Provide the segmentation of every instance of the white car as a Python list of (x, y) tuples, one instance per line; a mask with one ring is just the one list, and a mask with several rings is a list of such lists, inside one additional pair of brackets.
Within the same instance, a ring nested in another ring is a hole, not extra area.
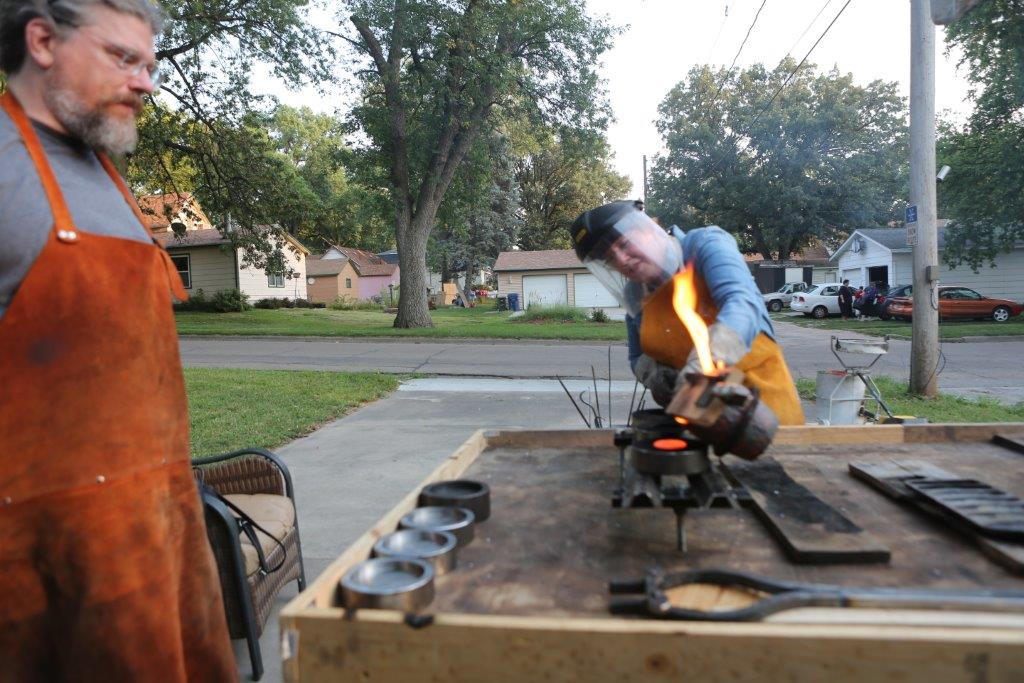
[(801, 312), (805, 315), (821, 319), (831, 315), (840, 315), (838, 295), (841, 283), (825, 283), (816, 286), (808, 291), (793, 295), (790, 306), (793, 311)]
[(803, 282), (794, 282), (785, 284), (778, 291), (765, 294), (762, 295), (766, 306), (770, 312), (780, 312), (784, 306), (790, 305), (793, 296), (797, 293), (807, 291), (808, 285)]

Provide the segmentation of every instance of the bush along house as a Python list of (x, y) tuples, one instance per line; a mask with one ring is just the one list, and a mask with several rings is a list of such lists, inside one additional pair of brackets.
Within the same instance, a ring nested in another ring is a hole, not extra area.
[(271, 241), (282, 246), (287, 274), (268, 274), (261, 268), (246, 265), (243, 249), (232, 245), (230, 240), (210, 222), (193, 196), (188, 193), (172, 194), (142, 196), (138, 200), (144, 215), (150, 218), (149, 228), (155, 239), (166, 249), (177, 269), (187, 292), (192, 296), (200, 290), (208, 297), (225, 290), (237, 290), (248, 297), (250, 303), (264, 299), (307, 299), (307, 261), (310, 251), (296, 239), (282, 230), (270, 227), (263, 228), (272, 232)]

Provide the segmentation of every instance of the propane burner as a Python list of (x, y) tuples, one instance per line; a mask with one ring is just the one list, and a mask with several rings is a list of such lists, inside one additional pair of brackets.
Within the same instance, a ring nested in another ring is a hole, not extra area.
[(677, 523), (677, 547), (685, 551), (684, 514), (690, 508), (704, 509), (714, 507), (736, 508), (742, 493), (729, 487), (709, 455), (710, 446), (692, 434), (672, 416), (660, 410), (646, 410), (633, 413), (633, 428), (615, 432), (614, 443), (619, 448), (620, 482), (612, 497), (613, 508), (671, 508), (675, 514)]

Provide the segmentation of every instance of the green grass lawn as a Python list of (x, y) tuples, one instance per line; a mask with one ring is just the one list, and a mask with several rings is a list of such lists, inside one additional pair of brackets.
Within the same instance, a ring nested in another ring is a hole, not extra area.
[[(943, 394), (933, 400), (912, 396), (907, 392), (907, 382), (893, 378), (881, 376), (874, 379), (891, 410), (898, 415), (912, 415), (925, 418), (934, 423), (1019, 422), (1024, 420), (1024, 403), (1008, 406), (990, 398), (969, 399)], [(797, 388), (802, 399), (815, 401), (815, 379), (804, 378), (797, 380)], [(875, 403), (869, 400), (866, 404), (869, 409), (873, 409)]]
[[(832, 317), (821, 320), (785, 312), (771, 315), (772, 319), (776, 321), (788, 322), (805, 327), (834, 330), (853, 331), (875, 336), (896, 335), (910, 338), (911, 334), (911, 323), (897, 320), (884, 321), (875, 319), (862, 322), (858, 320), (845, 321), (839, 317)], [(968, 336), (1024, 335), (1024, 318), (1018, 317), (1001, 324), (991, 321), (942, 321), (939, 326), (940, 338), (950, 339)]]
[(435, 328), (397, 329), (392, 327), (395, 315), (378, 311), (339, 311), (327, 309), (301, 309), (253, 310), (235, 313), (176, 312), (176, 317), (179, 334), (240, 335), (294, 335), (356, 337), (397, 337), (561, 339), (604, 341), (624, 341), (626, 337), (625, 322), (595, 322), (524, 321), (508, 318), (509, 313), (495, 311), (490, 306), (467, 309), (446, 307), (431, 312)]
[(383, 374), (303, 371), (264, 371), (237, 369), (186, 368), (184, 372), (191, 419), (191, 452), (194, 457), (212, 455), (250, 446), (273, 448), (311, 431), (322, 423), (339, 416), (356, 406), (376, 399), (395, 390), (403, 377)]

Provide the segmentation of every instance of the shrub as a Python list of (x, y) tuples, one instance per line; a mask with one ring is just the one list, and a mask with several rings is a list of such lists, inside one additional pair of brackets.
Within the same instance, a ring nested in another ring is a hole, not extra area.
[(350, 299), (345, 297), (338, 297), (328, 306), (333, 310), (366, 310), (377, 311), (381, 309), (381, 305), (372, 301)]
[(610, 319), (608, 315), (603, 309), (599, 308), (593, 308), (590, 314), (590, 321), (597, 323), (604, 323), (609, 322)]
[(294, 308), (312, 308), (323, 307), (323, 304), (316, 304), (306, 299), (302, 298), (296, 298), (294, 301)]
[(294, 307), (298, 304), (293, 302), (287, 298), (264, 298), (257, 301), (253, 304), (253, 308), (272, 310), (282, 308), (290, 308)]
[(218, 312), (233, 312), (249, 310), (251, 306), (248, 302), (248, 296), (236, 288), (217, 291), (210, 300), (210, 305), (213, 311)]
[(530, 322), (560, 322), (564, 323), (583, 322), (587, 322), (587, 316), (583, 310), (565, 305), (545, 306), (535, 306), (530, 307), (522, 316), (512, 319), (513, 321)]

